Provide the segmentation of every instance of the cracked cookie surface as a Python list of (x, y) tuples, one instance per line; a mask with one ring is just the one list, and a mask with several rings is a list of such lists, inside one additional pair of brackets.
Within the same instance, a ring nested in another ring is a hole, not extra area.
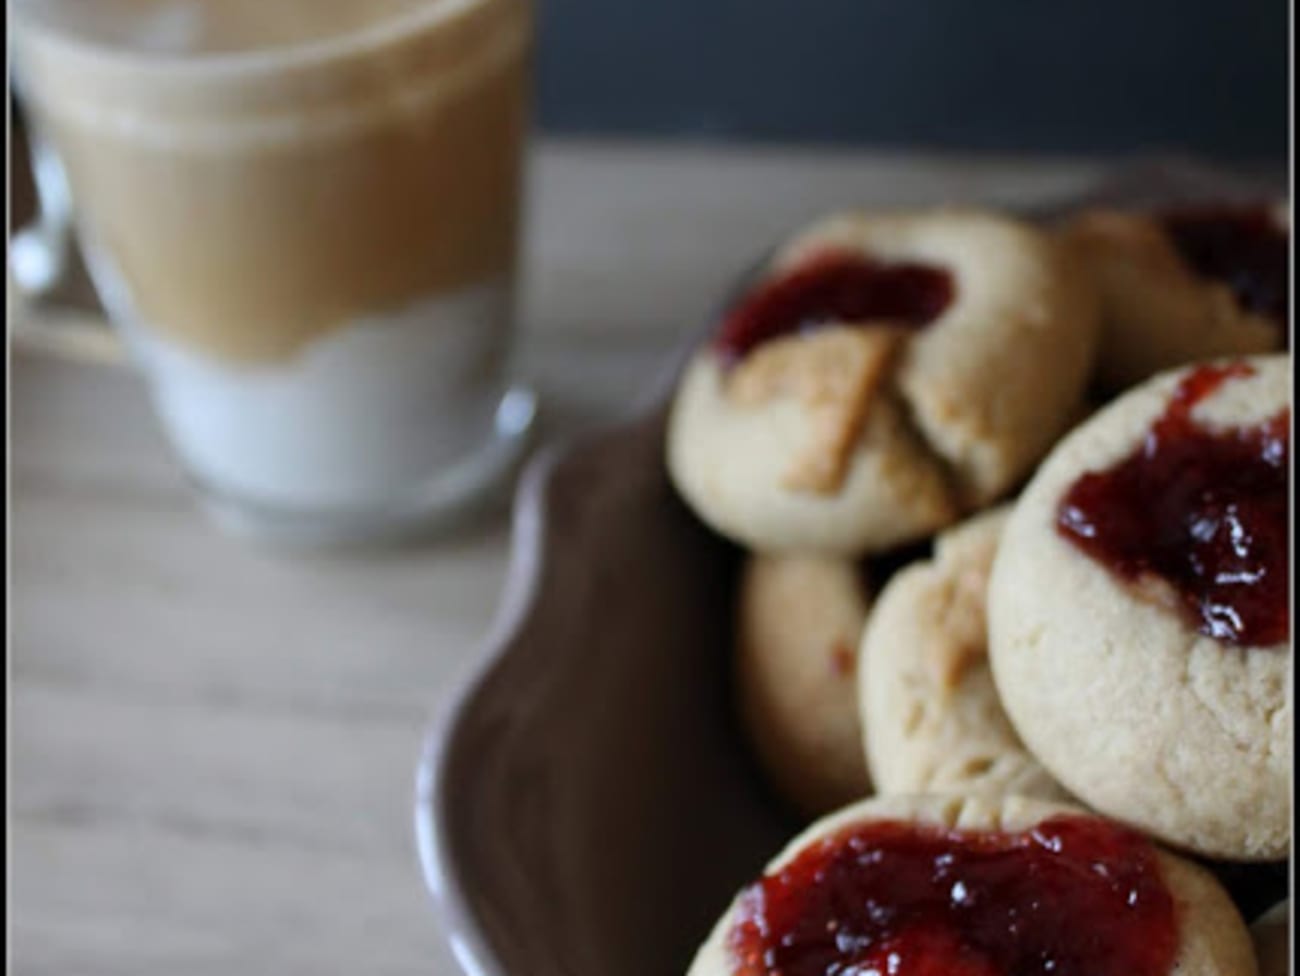
[[(745, 362), (764, 353), (762, 344), (732, 362), (711, 346), (702, 347), (684, 372), (670, 415), (667, 444), (669, 470), (682, 496), (713, 529), (753, 549), (861, 555), (882, 552), (928, 535), (994, 500), (1021, 479), (1077, 414), (1091, 366), (1097, 323), (1092, 293), (1070, 274), (1055, 243), (1045, 234), (1016, 221), (977, 211), (940, 210), (914, 214), (843, 214), (820, 221), (792, 239), (770, 262), (764, 281), (795, 273), (828, 252), (860, 254), (887, 267), (917, 262), (950, 272), (954, 283), (951, 301), (931, 321), (900, 328), (898, 321), (819, 322), (776, 339), (761, 368)], [(869, 344), (844, 340), (854, 330), (872, 338)]]
[(859, 660), (859, 713), (870, 775), (881, 793), (976, 791), (1065, 799), (1064, 791), (1022, 744), (1002, 709), (988, 661), (986, 619), (987, 584), (997, 544), (1009, 510), (1004, 505), (943, 532), (936, 541), (934, 558), (905, 567), (880, 591), (862, 638)]

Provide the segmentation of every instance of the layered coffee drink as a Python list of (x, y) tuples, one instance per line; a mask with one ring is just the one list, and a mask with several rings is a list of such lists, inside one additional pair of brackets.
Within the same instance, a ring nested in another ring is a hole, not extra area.
[(490, 438), (509, 332), (520, 200), (520, 167), (527, 120), (530, 8), (524, 0), (28, 0), (14, 3), (16, 82), (40, 143), (61, 165), (72, 197), (79, 239), (101, 297), (151, 378), (162, 419), (191, 473), (209, 489), (260, 505), (345, 510), (392, 502)]

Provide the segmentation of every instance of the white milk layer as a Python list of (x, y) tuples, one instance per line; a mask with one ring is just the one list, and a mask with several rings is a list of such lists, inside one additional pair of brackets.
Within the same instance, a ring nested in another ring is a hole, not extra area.
[(185, 466), (205, 487), (246, 502), (297, 509), (365, 509), (412, 497), (426, 480), (436, 478), (491, 437), (493, 417), (500, 396), (511, 296), (505, 282), (495, 282), (417, 302), (397, 311), (358, 320), (317, 340), (291, 361), (263, 366), (232, 365), (203, 357), (144, 327), (124, 325), (127, 337), (148, 375), (160, 417)]

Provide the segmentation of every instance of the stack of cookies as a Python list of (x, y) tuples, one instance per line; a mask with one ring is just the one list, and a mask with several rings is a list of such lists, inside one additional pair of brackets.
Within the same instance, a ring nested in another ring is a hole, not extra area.
[(737, 593), (736, 698), (755, 751), (775, 790), (810, 825), (728, 909), (691, 968), (693, 976), (973, 973), (1144, 976), (1286, 972), (1286, 906), (1260, 918), (1254, 946), (1239, 910), (1204, 864), (1279, 865), (1289, 853), (1292, 716), (1289, 593), (1290, 356), (1286, 355), (1289, 227), (1284, 206), (1212, 206), (1163, 212), (1088, 212), (1048, 228), (977, 210), (834, 215), (791, 237), (735, 302), (684, 372), (670, 416), (666, 457), (675, 486), (704, 523), (750, 550)]

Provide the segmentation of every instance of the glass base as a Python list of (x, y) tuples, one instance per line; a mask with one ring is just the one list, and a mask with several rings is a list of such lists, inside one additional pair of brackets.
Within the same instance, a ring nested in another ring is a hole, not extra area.
[(476, 452), (425, 482), (410, 494), (366, 509), (308, 510), (275, 506), (234, 496), (197, 478), (202, 505), (220, 529), (239, 537), (279, 547), (302, 549), (392, 543), (415, 535), (434, 532), (464, 518), (516, 469), (532, 438), (539, 408), (535, 391), (519, 386), (510, 388), (502, 398), (495, 413), (492, 437)]

